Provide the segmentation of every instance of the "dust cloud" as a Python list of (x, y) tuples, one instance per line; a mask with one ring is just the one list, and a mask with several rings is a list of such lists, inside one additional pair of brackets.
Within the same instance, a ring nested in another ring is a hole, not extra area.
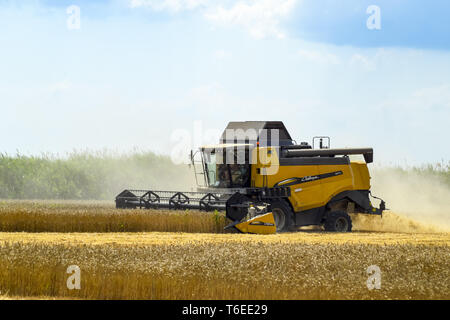
[(170, 159), (160, 158), (166, 163), (154, 163), (150, 162), (136, 163), (130, 161), (125, 165), (119, 168), (109, 175), (105, 182), (109, 191), (109, 196), (111, 199), (120, 192), (125, 189), (162, 191), (195, 191), (197, 186), (195, 179), (195, 174), (192, 168), (187, 165), (176, 165), (170, 162)]
[(368, 230), (373, 231), (419, 233), (422, 232), (450, 232), (450, 186), (438, 175), (429, 175), (411, 170), (401, 170), (393, 168), (380, 168), (371, 170), (371, 174), (372, 194), (384, 199), (389, 209), (382, 217), (358, 215), (354, 217), (354, 225), (356, 230)]

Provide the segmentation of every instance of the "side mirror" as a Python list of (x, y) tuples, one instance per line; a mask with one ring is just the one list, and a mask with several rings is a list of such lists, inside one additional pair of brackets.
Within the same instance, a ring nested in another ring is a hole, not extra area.
[(380, 210), (384, 211), (385, 210), (386, 210), (385, 200), (384, 202), (382, 199), (380, 206)]

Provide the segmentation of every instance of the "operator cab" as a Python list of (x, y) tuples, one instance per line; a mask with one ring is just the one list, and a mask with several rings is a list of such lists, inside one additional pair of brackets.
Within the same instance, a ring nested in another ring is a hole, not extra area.
[(250, 151), (253, 145), (247, 144), (225, 144), (221, 145), (201, 148), (202, 157), (204, 162), (204, 170), (207, 186), (211, 188), (245, 188), (250, 187), (250, 177), (251, 173), (250, 158)]
[[(191, 161), (194, 167), (195, 174), (197, 185), (201, 188), (205, 187), (210, 188), (231, 189), (248, 188), (251, 186), (251, 158), (252, 150), (258, 146), (293, 146), (294, 142), (284, 125), (281, 121), (247, 121), (243, 122), (230, 122), (222, 134), (219, 141), (220, 145), (204, 146), (194, 153), (191, 152)], [(203, 176), (202, 183), (199, 183), (198, 176)], [(197, 156), (197, 160), (193, 159)]]

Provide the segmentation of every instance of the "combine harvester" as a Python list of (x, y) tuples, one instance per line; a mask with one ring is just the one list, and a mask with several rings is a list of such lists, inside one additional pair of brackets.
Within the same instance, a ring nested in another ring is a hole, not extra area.
[[(248, 121), (250, 122), (230, 122), (222, 135), (219, 145), (205, 146), (190, 155), (198, 186), (197, 192), (177, 192), (150, 190), (125, 190), (116, 197), (116, 208), (162, 208), (182, 210), (189, 209), (209, 211), (226, 211), (226, 217), (232, 221), (226, 228), (234, 228), (244, 233), (267, 234), (291, 230), (297, 227), (318, 225), (323, 226), (326, 231), (343, 232), (351, 232), (352, 222), (349, 213), (380, 215), (386, 210), (384, 201), (378, 198), (381, 202), (379, 208), (375, 208), (370, 201), (370, 177), (367, 164), (373, 162), (373, 148), (343, 149), (330, 149), (330, 137), (315, 137), (311, 145), (307, 143), (296, 144), (282, 122)], [(360, 160), (356, 161), (350, 160), (350, 155), (360, 155)], [(315, 143), (320, 144), (315, 149)]]

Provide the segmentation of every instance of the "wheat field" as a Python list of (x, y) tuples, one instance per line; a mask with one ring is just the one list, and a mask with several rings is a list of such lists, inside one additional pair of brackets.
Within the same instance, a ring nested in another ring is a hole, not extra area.
[[(37, 201), (23, 200), (19, 201), (3, 200), (0, 204), (0, 232), (134, 232), (172, 232), (205, 233), (225, 233), (224, 228), (227, 223), (224, 212), (201, 212), (193, 210), (180, 211), (164, 210), (116, 210), (112, 201)], [(382, 218), (378, 216), (352, 215), (354, 231), (372, 231), (406, 233), (434, 233), (447, 231), (436, 226), (419, 223), (392, 212), (386, 212)]]
[(9, 232), (145, 232), (157, 231), (180, 232), (192, 232), (201, 233), (210, 232), (217, 233), (224, 232), (226, 221), (224, 214), (218, 212), (208, 213), (197, 211), (145, 210), (115, 210), (114, 202), (98, 201), (60, 201), (56, 202), (42, 201), (0, 201), (0, 231)]
[[(116, 210), (109, 203), (8, 201), (0, 203), (0, 296), (18, 298), (28, 297), (50, 299), (58, 298), (105, 299), (413, 299), (450, 299), (450, 234), (406, 220), (407, 232), (366, 231), (338, 234), (312, 230), (265, 236), (225, 233), (217, 229), (225, 223), (220, 213), (180, 212), (151, 210), (147, 212), (132, 210), (124, 212)], [(66, 271), (69, 265), (78, 265), (81, 271), (81, 289), (69, 290), (66, 283), (69, 276)], [(367, 267), (377, 265), (381, 272), (381, 288), (369, 290)], [(368, 230), (373, 223), (380, 228), (380, 224), (366, 219), (360, 221), (354, 216), (355, 224)], [(388, 221), (400, 223), (396, 215), (384, 217), (384, 228), (392, 228)], [(128, 222), (119, 230), (115, 227)], [(146, 226), (139, 229), (140, 222)], [(192, 215), (196, 218), (182, 218)]]

